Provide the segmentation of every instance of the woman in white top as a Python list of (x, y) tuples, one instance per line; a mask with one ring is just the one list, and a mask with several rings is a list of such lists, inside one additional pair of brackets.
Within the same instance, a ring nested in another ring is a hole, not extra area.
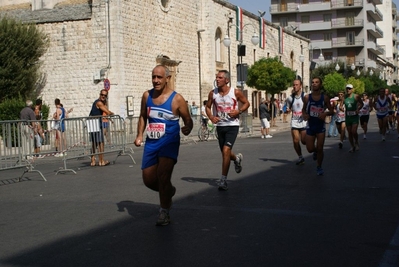
[(338, 131), (340, 138), (339, 148), (341, 149), (343, 146), (343, 141), (345, 138), (346, 125), (345, 122), (345, 106), (344, 101), (345, 97), (343, 91), (338, 92), (338, 100), (334, 103), (334, 107), (336, 115), (336, 121), (335, 121)]
[(368, 128), (367, 125), (369, 120), (369, 116), (371, 109), (370, 101), (366, 93), (363, 93), (362, 102), (363, 100), (363, 106), (359, 111), (360, 124), (362, 128), (364, 133), (363, 135), (363, 139), (364, 139), (368, 138), (366, 136)]

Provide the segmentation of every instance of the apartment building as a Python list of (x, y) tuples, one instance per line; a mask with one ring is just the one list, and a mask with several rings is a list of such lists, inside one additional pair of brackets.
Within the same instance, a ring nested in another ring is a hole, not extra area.
[(398, 76), (398, 41), (397, 32), (398, 34), (397, 20), (399, 20), (396, 4), (390, 1), (385, 1), (380, 5), (376, 6), (380, 9), (384, 17), (384, 21), (377, 22), (377, 26), (381, 28), (384, 33), (384, 38), (377, 39), (377, 43), (381, 46), (385, 48), (385, 64), (381, 64), (381, 77), (387, 81), (388, 85), (395, 84), (399, 83)]
[[(287, 30), (293, 31), (311, 40), (309, 47), (305, 47), (310, 53), (310, 60), (320, 65), (333, 62), (344, 62), (347, 68), (355, 70), (359, 73), (378, 73), (382, 79), (388, 79), (387, 72), (392, 72), (391, 78), (396, 77), (392, 73), (397, 73), (396, 20), (396, 8), (391, 1), (389, 5), (383, 4), (383, 0), (271, 0), (270, 10), (272, 23), (283, 27)], [(391, 83), (396, 82), (396, 79), (391, 79)], [(383, 6), (383, 12), (379, 9)], [(389, 29), (385, 28), (389, 23)], [(379, 42), (383, 39), (387, 42)], [(389, 54), (385, 53), (388, 48)], [(380, 25), (384, 25), (383, 30)]]

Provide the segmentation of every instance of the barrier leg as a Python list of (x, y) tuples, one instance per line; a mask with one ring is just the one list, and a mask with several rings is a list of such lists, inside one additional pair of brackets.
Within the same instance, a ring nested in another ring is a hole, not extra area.
[(30, 164), (26, 166), (26, 169), (20, 177), (19, 176), (18, 182), (20, 182), (23, 177), (26, 173), (32, 172), (36, 172), (40, 174), (40, 175), (44, 181), (47, 181), (43, 174), (38, 170), (34, 170), (32, 165)]

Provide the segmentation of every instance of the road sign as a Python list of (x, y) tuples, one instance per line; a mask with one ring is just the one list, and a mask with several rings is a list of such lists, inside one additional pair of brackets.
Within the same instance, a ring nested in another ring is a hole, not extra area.
[(104, 89), (108, 91), (110, 90), (110, 85), (111, 87), (110, 80), (109, 79), (105, 79), (104, 82)]

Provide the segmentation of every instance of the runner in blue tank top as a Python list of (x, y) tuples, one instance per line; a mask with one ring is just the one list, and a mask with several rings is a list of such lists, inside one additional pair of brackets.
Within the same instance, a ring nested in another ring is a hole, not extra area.
[(137, 129), (137, 136), (134, 142), (136, 146), (142, 146), (144, 131), (147, 135), (143, 154), (142, 169), (142, 175), (144, 184), (149, 188), (155, 191), (159, 192), (160, 204), (159, 216), (156, 225), (162, 226), (170, 223), (169, 211), (172, 204), (172, 197), (175, 195), (176, 189), (171, 182), (171, 178), (174, 166), (177, 161), (180, 143), (180, 131), (179, 119), (182, 118), (184, 125), (181, 130), (184, 135), (188, 135), (194, 126), (185, 100), (181, 95), (177, 93), (169, 86), (170, 76), (169, 70), (164, 65), (157, 65), (152, 72), (152, 77), (153, 89), (144, 91), (141, 102), (141, 109)]
[[(322, 82), (320, 78), (317, 77), (312, 79), (312, 93), (307, 95), (304, 97), (303, 114), (304, 119), (308, 121), (308, 126), (306, 132), (306, 146), (309, 153), (313, 153), (313, 159), (317, 161), (317, 170), (316, 168), (317, 175), (323, 175), (322, 163), (324, 155), (323, 149), (324, 145), (325, 137), (325, 120), (326, 116), (333, 115), (333, 109), (331, 106), (329, 97), (325, 96), (321, 91), (322, 86)], [(329, 110), (326, 113), (326, 107)], [(316, 146), (315, 144), (316, 138), (317, 139)]]

